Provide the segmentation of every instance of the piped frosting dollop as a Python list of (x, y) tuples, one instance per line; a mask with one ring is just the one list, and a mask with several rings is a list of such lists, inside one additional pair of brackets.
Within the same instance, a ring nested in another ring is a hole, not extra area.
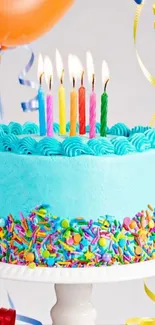
[[(23, 126), (16, 122), (12, 122), (8, 125), (0, 124), (0, 151), (9, 151), (17, 154), (51, 156), (60, 155), (70, 157), (74, 157), (82, 155), (104, 156), (105, 155), (118, 155), (122, 156), (136, 152), (143, 152), (155, 147), (155, 130), (149, 127), (137, 126), (131, 130), (123, 123), (118, 123), (109, 129), (107, 128), (108, 137), (102, 137), (98, 136), (100, 129), (100, 122), (96, 123), (96, 131), (97, 137), (93, 139), (88, 139), (90, 138), (78, 135), (74, 137), (69, 137), (64, 138), (58, 135), (56, 138), (44, 137), (45, 138), (36, 137), (34, 136), (39, 134), (39, 128), (34, 122), (26, 122)], [(59, 124), (55, 123), (53, 126), (55, 134), (59, 134)], [(69, 133), (70, 127), (70, 123), (67, 123), (66, 129)], [(85, 128), (89, 133), (89, 125)], [(78, 133), (79, 126), (77, 122), (77, 131)]]
[(88, 144), (88, 145), (91, 149), (94, 155), (97, 156), (109, 155), (114, 154), (114, 146), (113, 144), (109, 139), (105, 138), (96, 138), (89, 140), (87, 144)]
[(112, 139), (111, 140), (112, 144), (113, 142), (114, 147), (114, 151), (116, 155), (122, 155), (120, 156), (128, 154), (135, 152), (136, 152), (136, 150), (135, 146), (131, 143), (129, 142), (127, 138), (123, 136), (118, 136), (120, 137), (116, 137)]
[(123, 123), (118, 123), (114, 125), (114, 127), (113, 125), (109, 131), (110, 134), (112, 135), (123, 136), (128, 137), (130, 134), (130, 129)]
[(140, 133), (136, 133), (134, 134), (130, 137), (129, 138), (129, 142), (136, 147), (136, 151), (141, 152), (143, 152), (150, 149), (151, 147), (151, 143), (149, 139), (144, 135), (146, 134)]

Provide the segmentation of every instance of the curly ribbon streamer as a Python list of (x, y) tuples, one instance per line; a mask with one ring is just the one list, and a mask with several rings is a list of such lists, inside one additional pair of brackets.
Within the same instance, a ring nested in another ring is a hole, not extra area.
[[(139, 325), (155, 325), (155, 318), (144, 318), (134, 317), (136, 318), (131, 318), (126, 321), (125, 325), (136, 325), (134, 324)], [(144, 290), (147, 295), (151, 300), (155, 302), (155, 295), (147, 286), (145, 282), (144, 283)]]
[[(29, 61), (19, 76), (19, 83), (22, 85), (30, 87), (33, 89), (38, 89), (38, 85), (35, 82), (31, 81), (25, 79), (27, 73), (29, 72), (33, 65), (35, 58), (35, 56), (33, 52), (28, 45), (23, 47), (28, 50), (31, 54), (30, 60)], [(31, 112), (34, 111), (38, 110), (38, 96), (34, 97), (34, 98), (27, 102), (22, 102), (21, 105), (24, 112), (31, 111)]]
[(136, 42), (137, 44), (137, 31), (140, 17), (142, 10), (144, 6), (144, 2), (143, 0), (142, 4), (138, 5), (137, 8), (134, 20), (133, 33), (134, 41), (136, 52), (137, 59), (141, 69), (144, 75), (150, 83), (154, 86), (155, 86), (155, 77), (153, 76), (152, 76), (143, 63), (137, 49)]
[[(144, 1), (142, 1), (141, 4), (138, 5), (137, 8), (134, 20), (133, 33), (134, 41), (136, 52), (137, 59), (141, 69), (144, 75), (149, 82), (154, 86), (155, 86), (155, 77), (151, 75), (151, 74), (147, 69), (143, 63), (137, 49), (137, 31), (140, 17), (142, 10), (144, 6)], [(149, 124), (152, 128), (155, 122), (155, 114), (154, 114)], [(154, 6), (153, 9), (154, 11)]]
[[(29, 324), (34, 325), (43, 325), (41, 322), (35, 319), (21, 315), (17, 314), (16, 316), (16, 320)], [(13, 303), (8, 293), (8, 300), (11, 308), (15, 310), (14, 304)]]
[(143, 0), (135, 0), (135, 1), (138, 5), (142, 3)]
[(155, 123), (155, 113), (154, 113), (151, 120), (149, 124), (150, 128), (151, 126), (152, 128)]

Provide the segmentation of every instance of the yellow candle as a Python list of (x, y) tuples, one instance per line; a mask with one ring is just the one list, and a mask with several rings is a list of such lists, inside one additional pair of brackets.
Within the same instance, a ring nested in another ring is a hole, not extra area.
[(76, 136), (76, 129), (77, 113), (77, 93), (74, 87), (73, 88), (73, 89), (70, 94), (70, 136)]
[(63, 85), (62, 84), (59, 88), (59, 94), (58, 92), (59, 102), (59, 117), (60, 129), (60, 133), (61, 135), (65, 135), (66, 133), (66, 104), (65, 93), (65, 89)]

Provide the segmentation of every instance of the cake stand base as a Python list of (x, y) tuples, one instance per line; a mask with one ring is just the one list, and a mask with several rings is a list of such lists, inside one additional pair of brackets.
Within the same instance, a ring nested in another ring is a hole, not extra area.
[(57, 301), (55, 305), (51, 310), (51, 317), (54, 325), (91, 325), (95, 325), (96, 316), (96, 312), (91, 303), (92, 284), (55, 284), (55, 289)]

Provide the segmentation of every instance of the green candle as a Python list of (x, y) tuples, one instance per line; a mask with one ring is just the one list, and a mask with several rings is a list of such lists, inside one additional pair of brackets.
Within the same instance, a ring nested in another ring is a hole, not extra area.
[(108, 95), (106, 89), (107, 89), (107, 85), (109, 81), (109, 71), (107, 63), (104, 61), (103, 60), (102, 67), (102, 79), (104, 86), (104, 92), (101, 96), (101, 110), (100, 127), (100, 136), (105, 137), (107, 134), (107, 125), (108, 107)]
[(104, 92), (101, 96), (101, 118), (100, 125), (101, 123), (100, 128), (100, 135), (103, 137), (105, 137), (107, 133), (107, 121), (108, 105), (108, 96), (105, 90)]

